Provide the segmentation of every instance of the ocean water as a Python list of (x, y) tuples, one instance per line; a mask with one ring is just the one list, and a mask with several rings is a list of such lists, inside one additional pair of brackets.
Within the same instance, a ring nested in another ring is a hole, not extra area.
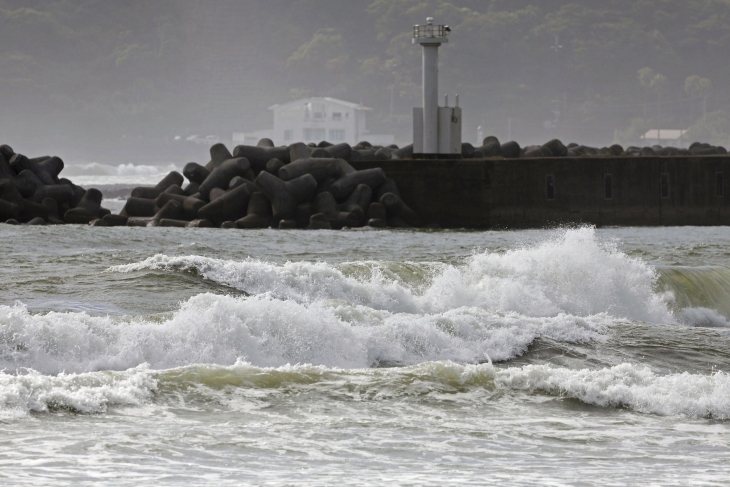
[(729, 485), (730, 474), (730, 228), (581, 228), (504, 232), (414, 231), (254, 231), (150, 228), (0, 227), (0, 485), (489, 485)]

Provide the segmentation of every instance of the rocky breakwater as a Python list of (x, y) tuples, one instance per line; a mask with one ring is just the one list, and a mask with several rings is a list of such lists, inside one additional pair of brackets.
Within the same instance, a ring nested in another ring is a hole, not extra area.
[(9, 145), (1, 145), (0, 150), (0, 221), (10, 224), (44, 225), (49, 224), (88, 224), (94, 221), (99, 221), (111, 215), (111, 211), (102, 207), (102, 193), (96, 189), (84, 189), (63, 178), (59, 177), (64, 167), (64, 163), (59, 157), (48, 156), (29, 158), (22, 154), (17, 154)]
[(299, 143), (277, 148), (269, 139), (263, 139), (255, 146), (237, 146), (232, 153), (221, 143), (210, 148), (210, 161), (204, 165), (192, 162), (185, 166), (182, 175), (173, 171), (155, 186), (135, 188), (120, 214), (98, 221), (93, 224), (156, 227), (211, 227), (249, 229), (261, 228), (298, 229), (335, 229), (363, 227), (416, 227), (421, 224), (417, 214), (403, 202), (394, 181), (387, 178), (385, 172), (379, 168), (358, 171), (349, 164), (354, 160), (412, 158), (412, 147), (374, 148), (366, 143), (356, 145), (322, 143), (316, 146)]

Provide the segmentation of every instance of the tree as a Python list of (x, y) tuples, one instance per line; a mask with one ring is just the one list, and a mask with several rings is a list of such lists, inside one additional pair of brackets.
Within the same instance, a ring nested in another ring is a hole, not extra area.
[(703, 122), (707, 119), (707, 100), (712, 90), (712, 84), (710, 80), (706, 78), (702, 78), (697, 75), (691, 75), (685, 81), (685, 93), (692, 98), (703, 98), (703, 114), (702, 118)]
[(640, 84), (644, 90), (644, 119), (647, 119), (648, 95), (651, 88), (651, 84), (654, 77), (654, 71), (648, 67), (644, 67), (638, 71), (638, 77)]

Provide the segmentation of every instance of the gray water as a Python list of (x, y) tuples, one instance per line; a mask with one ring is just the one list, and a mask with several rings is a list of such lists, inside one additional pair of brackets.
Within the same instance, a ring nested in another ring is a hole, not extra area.
[(0, 425), (0, 484), (5, 485), (383, 485), (505, 484), (510, 485), (728, 485), (730, 476), (730, 228), (565, 229), (510, 232), (342, 231), (247, 231), (203, 229), (51, 227), (0, 227)]

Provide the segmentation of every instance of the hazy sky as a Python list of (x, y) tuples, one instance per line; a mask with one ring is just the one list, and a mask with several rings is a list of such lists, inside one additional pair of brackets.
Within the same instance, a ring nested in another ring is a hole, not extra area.
[[(702, 120), (706, 136), (721, 139), (729, 132), (727, 82), (730, 69), (726, 56), (730, 42), (730, 3), (726, 0), (607, 0), (603, 1), (499, 0), (152, 0), (143, 2), (78, 0), (0, 0), (0, 134), (9, 142), (36, 151), (62, 150), (75, 157), (128, 161), (179, 157), (169, 143), (175, 135), (217, 135), (228, 139), (231, 133), (270, 128), (272, 115), (266, 107), (302, 96), (333, 96), (373, 107), (369, 123), (374, 132), (393, 133), (402, 144), (411, 142), (411, 109), (420, 102), (420, 48), (410, 44), (411, 27), (431, 15), (453, 27), (451, 42), (441, 48), (441, 93), (459, 94), (464, 108), (464, 141), (476, 142), (477, 126), (482, 125), (484, 135), (510, 136), (522, 144), (543, 142), (554, 137), (596, 145), (610, 145), (616, 135), (625, 141), (649, 128), (689, 128)], [(686, 79), (693, 75), (711, 81), (704, 93), (686, 89)], [(644, 67), (652, 68), (652, 76), (643, 86), (637, 72)]]

